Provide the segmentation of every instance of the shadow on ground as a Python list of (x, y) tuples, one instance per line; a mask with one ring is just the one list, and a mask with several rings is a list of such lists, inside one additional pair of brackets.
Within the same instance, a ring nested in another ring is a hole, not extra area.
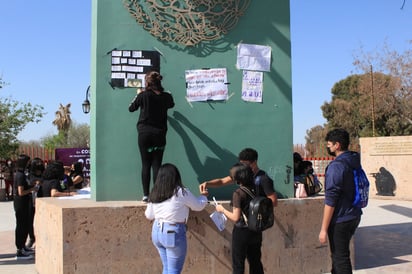
[[(401, 257), (412, 256), (412, 223), (403, 223), (399, 224), (393, 224), (363, 227), (358, 228), (355, 234), (355, 269), (358, 270), (378, 267), (406, 263), (410, 263), (410, 260), (401, 259), (403, 258)], [(384, 206), (384, 208), (401, 214), (407, 216), (412, 216), (412, 210), (408, 208), (404, 208), (399, 206), (394, 206)]]
[(384, 209), (407, 217), (412, 218), (412, 209), (407, 207), (400, 206), (392, 204), (393, 205), (387, 205), (379, 206)]

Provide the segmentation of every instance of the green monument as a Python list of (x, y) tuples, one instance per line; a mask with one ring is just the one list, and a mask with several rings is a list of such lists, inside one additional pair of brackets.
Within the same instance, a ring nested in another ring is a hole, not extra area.
[[(280, 197), (293, 197), (291, 53), (289, 0), (271, 1), (232, 0), (198, 1), (180, 0), (174, 1), (92, 0), (92, 11), (91, 114), (91, 175), (92, 199), (98, 201), (121, 200), (140, 200), (143, 194), (140, 178), (141, 168), (136, 126), (138, 112), (129, 113), (128, 106), (134, 97), (141, 78), (148, 69), (158, 69), (163, 76), (163, 85), (174, 97), (175, 107), (169, 111), (167, 142), (163, 161), (175, 164), (180, 170), (184, 184), (198, 194), (198, 184), (209, 179), (226, 176), (230, 167), (237, 161), (237, 155), (243, 148), (250, 147), (256, 149), (259, 154), (258, 165), (274, 179), (276, 191)], [(219, 199), (230, 199), (233, 186), (213, 190), (212, 195)]]

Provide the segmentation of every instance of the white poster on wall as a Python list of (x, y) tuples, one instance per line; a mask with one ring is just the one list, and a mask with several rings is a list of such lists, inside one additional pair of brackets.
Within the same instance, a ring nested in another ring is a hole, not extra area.
[(250, 102), (262, 102), (263, 92), (263, 72), (257, 71), (251, 71), (245, 70), (243, 71), (242, 82), (242, 100)]
[(217, 68), (213, 69), (208, 69), (186, 70), (185, 75), (187, 91), (187, 100), (191, 102), (196, 101), (216, 101), (227, 100), (228, 96), (227, 79), (227, 75), (226, 68)]
[(238, 69), (244, 70), (263, 71), (270, 71), (271, 51), (271, 47), (267, 46), (248, 44), (241, 44), (243, 43), (237, 45), (237, 61), (236, 65)]

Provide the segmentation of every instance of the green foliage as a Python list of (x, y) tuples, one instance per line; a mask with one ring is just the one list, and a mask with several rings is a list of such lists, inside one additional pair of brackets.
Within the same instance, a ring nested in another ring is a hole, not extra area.
[(41, 139), (42, 146), (50, 150), (53, 150), (57, 148), (89, 147), (90, 129), (89, 125), (85, 124), (80, 124), (72, 123), (72, 124), (67, 133), (63, 131), (58, 131), (60, 132), (56, 135), (47, 136)]
[(89, 147), (90, 139), (90, 126), (87, 124), (80, 124), (72, 123), (72, 124), (68, 132), (67, 145), (74, 148), (76, 147), (80, 148), (81, 147)]
[(57, 148), (62, 148), (67, 147), (66, 144), (66, 140), (64, 132), (60, 131), (57, 135), (52, 135), (42, 138), (41, 142), (44, 148), (48, 149), (49, 150), (53, 150)]
[(14, 154), (18, 146), (18, 142), (17, 137), (20, 132), (24, 129), (27, 124), (33, 122), (38, 123), (44, 115), (42, 106), (34, 105), (30, 103), (21, 103), (16, 101), (9, 98), (0, 98), (0, 157), (5, 158), (9, 157)]
[(327, 152), (326, 151), (326, 146), (324, 141), (326, 134), (326, 129), (322, 126), (318, 125), (306, 131), (307, 136), (306, 134), (305, 141), (306, 139), (305, 149), (307, 153), (308, 156), (313, 157), (323, 157), (328, 156)]
[(334, 128), (341, 127), (346, 129), (350, 133), (353, 143), (357, 144), (359, 137), (390, 136), (403, 136), (412, 134), (412, 124), (406, 118), (409, 114), (403, 105), (408, 104), (410, 99), (397, 95), (400, 88), (398, 79), (381, 73), (373, 73), (373, 80), (370, 74), (356, 75), (352, 75), (336, 83), (332, 89), (332, 101), (324, 103), (321, 107), (323, 114), (327, 121), (327, 128)]
[(327, 130), (339, 127), (345, 128), (351, 135), (352, 150), (358, 150), (359, 137), (400, 136), (412, 135), (412, 50), (407, 50), (402, 53), (392, 50), (386, 43), (380, 51), (365, 54), (362, 49), (355, 55), (353, 65), (362, 73), (351, 75), (335, 84), (331, 90), (332, 100), (323, 104), (321, 109), (327, 122), (324, 126), (316, 126), (307, 131), (306, 144), (306, 150), (312, 153), (312, 147), (324, 141), (317, 137), (321, 131), (325, 135)]

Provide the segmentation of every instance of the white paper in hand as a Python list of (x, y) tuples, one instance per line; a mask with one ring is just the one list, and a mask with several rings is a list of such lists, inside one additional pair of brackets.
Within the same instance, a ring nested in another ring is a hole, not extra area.
[[(210, 216), (210, 217), (213, 221), (217, 227), (219, 231), (223, 231), (225, 229), (225, 225), (227, 220), (227, 217), (221, 212), (214, 211)], [(213, 197), (213, 199), (215, 203), (216, 206), (217, 204), (217, 200), (216, 202), (215, 197)]]
[(223, 213), (215, 211), (210, 216), (210, 217), (213, 221), (217, 227), (219, 231), (223, 231), (225, 229), (225, 225), (227, 220), (226, 216)]

